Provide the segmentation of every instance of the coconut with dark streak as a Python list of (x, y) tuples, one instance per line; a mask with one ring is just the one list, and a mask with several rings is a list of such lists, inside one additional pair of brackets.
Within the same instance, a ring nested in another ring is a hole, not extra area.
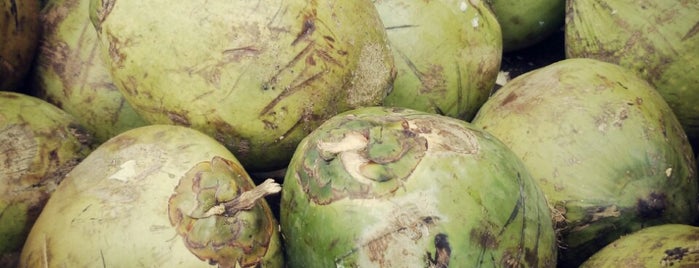
[(559, 263), (565, 267), (575, 267), (599, 249), (623, 235), (644, 227), (666, 223), (690, 223), (697, 217), (698, 187), (694, 155), (681, 125), (661, 95), (647, 82), (628, 69), (613, 64), (591, 59), (568, 59), (531, 71), (512, 80), (494, 94), (482, 107), (473, 122), (505, 143), (519, 156), (545, 193), (550, 203), (555, 209), (554, 215), (562, 240)]
[(37, 98), (18, 93), (0, 91), (0, 267), (14, 267), (18, 255), (31, 227), (45, 204), (65, 175), (91, 151), (92, 139), (74, 117), (54, 106)]
[(96, 141), (100, 143), (126, 130), (146, 124), (123, 97), (114, 84), (104, 62), (100, 56), (97, 35), (90, 21), (88, 11), (90, 1), (74, 0), (48, 0), (41, 14), (42, 35), (36, 57), (35, 66), (30, 74), (31, 94), (39, 97), (57, 106), (75, 117), (94, 136)]
[(374, 2), (386, 29), (396, 64), (397, 74), (392, 90), (384, 101), (384, 106), (396, 106), (445, 115), (469, 121), (491, 93), (500, 67), (502, 52), (502, 38), (497, 20), (484, 1), (458, 1), (450, 0), (428, 1), (396, 0), (380, 0)]
[(555, 267), (557, 248), (549, 208), (542, 193), (516, 155), (494, 137), (458, 119), (408, 109), (372, 107), (350, 111), (331, 118), (304, 139), (295, 153), (286, 175), (282, 192), (280, 218), (288, 267)]
[(115, 82), (126, 98), (144, 119), (151, 123), (174, 124), (192, 127), (206, 133), (228, 147), (245, 166), (252, 171), (277, 169), (286, 165), (299, 141), (324, 120), (342, 111), (363, 106), (380, 104), (388, 92), (395, 74), (393, 59), (387, 43), (385, 31), (375, 8), (370, 0), (342, 1), (315, 0), (211, 1), (190, 1), (92, 0), (91, 17), (102, 46), (102, 51)]

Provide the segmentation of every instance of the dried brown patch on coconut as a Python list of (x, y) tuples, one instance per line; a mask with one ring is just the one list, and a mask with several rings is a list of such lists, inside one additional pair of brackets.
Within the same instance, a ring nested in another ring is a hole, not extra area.
[(33, 163), (39, 152), (39, 146), (35, 138), (33, 131), (30, 130), (28, 126), (21, 124), (12, 124), (0, 129), (0, 164), (2, 167), (0, 170), (1, 178), (3, 178), (3, 184), (13, 184), (19, 182), (19, 180), (32, 170)]

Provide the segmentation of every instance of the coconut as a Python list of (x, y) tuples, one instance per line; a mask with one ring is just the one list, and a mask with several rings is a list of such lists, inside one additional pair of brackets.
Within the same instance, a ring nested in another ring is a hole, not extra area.
[(277, 169), (286, 165), (300, 139), (332, 115), (356, 107), (380, 104), (390, 88), (395, 73), (392, 56), (387, 44), (385, 31), (375, 8), (370, 0), (346, 1), (267, 0), (263, 1), (188, 1), (92, 0), (91, 16), (116, 85), (141, 116), (150, 123), (174, 124), (192, 127), (210, 135), (229, 148), (247, 168), (253, 171)]
[(699, 227), (681, 224), (663, 224), (665, 225), (652, 226), (635, 232), (620, 238), (597, 252), (580, 266), (581, 268), (590, 267), (694, 267), (699, 266), (699, 246), (697, 243), (697, 237), (699, 237)]
[(565, 267), (575, 267), (595, 252), (621, 236), (648, 226), (669, 223), (690, 223), (697, 217), (698, 187), (694, 154), (680, 123), (660, 94), (647, 82), (628, 69), (598, 60), (577, 58), (560, 61), (517, 77), (496, 92), (483, 106), (472, 122), (499, 138), (521, 158), (546, 195), (549, 202), (555, 209), (554, 215), (562, 240), (559, 263)]
[(39, 97), (57, 106), (75, 117), (94, 136), (96, 141), (100, 143), (126, 130), (147, 124), (133, 109), (116, 87), (99, 53), (97, 35), (89, 19), (89, 1), (75, 0), (49, 0), (40, 15), (43, 30), (37, 54), (35, 67), (31, 72), (32, 95)]
[(491, 93), (500, 67), (502, 48), (500, 28), (493, 14), (484, 1), (455, 1), (449, 0), (431, 1), (382, 0), (374, 2), (385, 26), (396, 64), (397, 74), (391, 93), (384, 99), (384, 105), (401, 107), (450, 116), (470, 121), (476, 112)]
[(566, 0), (488, 0), (487, 2), (490, 6), (498, 21), (502, 29), (503, 48), (505, 52), (513, 51), (525, 48), (531, 46), (540, 42), (564, 26)]
[(103, 143), (69, 173), (53, 194), (31, 230), (21, 254), (20, 267), (210, 267), (283, 267), (277, 223), (262, 196), (280, 190), (269, 183), (256, 187), (241, 165), (226, 148), (210, 137), (190, 128), (168, 125), (151, 125), (126, 131)]
[(0, 42), (0, 90), (10, 90), (14, 91), (19, 90), (27, 73), (30, 68), (38, 42), (40, 31), (39, 15), (40, 7), (39, 1), (35, 0), (1, 0), (0, 5), (0, 38), (3, 42)]
[(699, 76), (699, 29), (696, 17), (699, 17), (699, 1), (652, 1), (648, 0), (632, 1), (613, 0), (609, 1), (592, 0), (594, 1), (569, 1), (566, 14), (565, 43), (567, 58), (584, 57), (597, 59), (617, 64), (631, 70), (654, 86), (666, 100), (682, 124), (690, 139), (699, 141)]
[(371, 107), (346, 112), (329, 119), (302, 141), (293, 157), (285, 178), (282, 194), (280, 218), (287, 260), (290, 267), (555, 267), (556, 262), (556, 243), (549, 208), (542, 193), (517, 156), (494, 137), (461, 120), (408, 109)]
[(91, 139), (77, 121), (67, 113), (40, 99), (19, 93), (0, 91), (0, 267), (14, 267), (21, 248), (31, 227), (47, 201), (66, 173), (81, 161), (91, 151)]

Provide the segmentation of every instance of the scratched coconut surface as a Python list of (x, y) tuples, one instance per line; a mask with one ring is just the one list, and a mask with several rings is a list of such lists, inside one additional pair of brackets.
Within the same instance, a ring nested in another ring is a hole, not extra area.
[[(556, 62), (565, 58), (564, 49), (564, 37), (563, 28), (542, 41), (532, 46), (503, 54), (501, 65), (501, 71), (494, 89), (496, 90), (504, 83), (524, 73), (550, 64)], [(266, 178), (272, 177), (279, 181), (283, 180), (286, 169), (283, 169), (271, 172), (250, 173), (254, 177), (256, 181), (260, 181)], [(266, 197), (275, 215), (279, 216), (279, 207), (280, 195), (272, 195)]]

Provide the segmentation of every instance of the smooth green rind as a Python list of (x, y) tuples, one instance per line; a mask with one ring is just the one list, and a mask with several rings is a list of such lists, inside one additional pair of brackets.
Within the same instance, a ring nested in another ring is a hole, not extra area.
[(508, 52), (525, 48), (535, 44), (541, 41), (564, 26), (566, 0), (485, 0), (490, 6), (493, 12), (497, 18), (502, 30), (502, 35), (503, 51)]
[(38, 0), (1, 0), (0, 5), (0, 46), (0, 90), (5, 91), (20, 91), (25, 77), (31, 66), (39, 39), (40, 33), (40, 24), (39, 20), (40, 4)]
[(33, 94), (59, 107), (73, 116), (92, 133), (96, 141), (100, 143), (126, 130), (147, 124), (125, 100), (114, 84), (104, 62), (100, 56), (97, 35), (89, 19), (89, 1), (77, 0), (49, 0), (41, 13), (42, 34), (34, 67), (30, 75)]
[(632, 70), (652, 84), (662, 95), (673, 110), (691, 140), (699, 140), (699, 74), (699, 19), (699, 1), (631, 1), (625, 0), (604, 1), (595, 0), (591, 1), (569, 1), (567, 8), (565, 41), (567, 58), (580, 57), (593, 58), (618, 64)]
[(665, 225), (654, 226), (646, 228), (620, 238), (596, 253), (581, 265), (581, 268), (591, 268), (620, 267), (621, 263), (624, 267), (695, 267), (699, 266), (699, 244), (696, 242), (699, 237), (699, 227), (689, 225), (675, 224), (663, 224)]
[(261, 1), (188, 1), (92, 0), (90, 15), (102, 45), (102, 55), (108, 63), (116, 85), (143, 118), (152, 123), (185, 125), (206, 133), (228, 147), (247, 168), (253, 171), (272, 170), (286, 166), (300, 140), (323, 121), (339, 112), (362, 106), (380, 104), (390, 89), (395, 73), (393, 60), (379, 16), (370, 0), (344, 1), (267, 0)]
[(485, 103), (473, 122), (504, 142), (520, 157), (547, 196), (549, 203), (558, 210), (557, 221), (562, 237), (563, 250), (559, 253), (559, 263), (575, 267), (599, 249), (623, 235), (647, 226), (665, 223), (691, 223), (697, 216), (697, 177), (694, 155), (680, 124), (672, 111), (654, 88), (631, 71), (617, 65), (591, 59), (568, 59), (522, 75), (509, 82)]
[(33, 224), (47, 201), (65, 174), (69, 171), (91, 151), (91, 139), (76, 120), (68, 114), (47, 102), (24, 94), (11, 92), (0, 92), (0, 267), (12, 267)]
[(500, 67), (502, 52), (502, 38), (499, 25), (493, 14), (483, 1), (458, 1), (450, 0), (428, 1), (379, 0), (374, 2), (386, 29), (396, 64), (397, 74), (392, 90), (384, 101), (384, 106), (396, 106), (445, 115), (469, 121), (491, 93)]
[(457, 119), (406, 109), (373, 107), (350, 111), (331, 118), (303, 140), (289, 165), (282, 192), (281, 211), (281, 227), (285, 244), (285, 254), (289, 267), (491, 267), (555, 267), (557, 250), (549, 209), (544, 197), (518, 158), (493, 137)]
[[(102, 144), (69, 173), (48, 202), (32, 229), (22, 252), (20, 267), (213, 267), (206, 259), (200, 259), (192, 253), (171, 222), (168, 213), (170, 199), (184, 175), (199, 163), (219, 157), (238, 165), (233, 155), (223, 146), (205, 134), (186, 127), (167, 125), (151, 125), (130, 130), (122, 133)], [(274, 228), (266, 255), (259, 260), (264, 267), (283, 267), (283, 263), (278, 230)], [(253, 183), (246, 174), (239, 174), (240, 183)], [(220, 231), (212, 227), (197, 230), (203, 233)]]

